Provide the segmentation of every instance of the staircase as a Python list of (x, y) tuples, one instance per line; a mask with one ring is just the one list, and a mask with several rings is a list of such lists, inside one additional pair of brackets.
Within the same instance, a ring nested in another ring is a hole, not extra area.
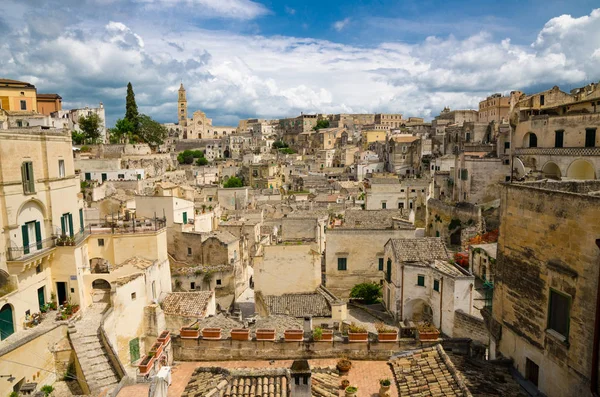
[(69, 336), (83, 372), (86, 382), (92, 395), (102, 394), (115, 388), (119, 382), (117, 375), (114, 370), (98, 334), (103, 314), (108, 307), (108, 303), (104, 302), (96, 302), (86, 312), (81, 320), (69, 326)]

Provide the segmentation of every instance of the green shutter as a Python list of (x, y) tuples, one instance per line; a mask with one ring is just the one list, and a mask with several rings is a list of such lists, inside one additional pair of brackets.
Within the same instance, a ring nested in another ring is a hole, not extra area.
[(38, 250), (42, 249), (43, 247), (42, 243), (41, 230), (41, 225), (39, 221), (36, 221), (35, 223), (35, 227), (36, 245)]
[(183, 215), (183, 224), (187, 224), (187, 212), (184, 212)]
[(79, 216), (80, 228), (83, 233), (84, 227), (84, 222), (83, 213), (83, 209), (79, 209)]
[(27, 173), (26, 168), (26, 164), (28, 163), (22, 163), (21, 170), (22, 177), (22, 181), (23, 189), (24, 193), (28, 193)]
[(62, 215), (60, 219), (61, 219), (61, 235), (66, 235), (66, 222), (65, 215)]
[(23, 244), (24, 254), (29, 254), (29, 240), (28, 229), (27, 224), (23, 225), (22, 226), (22, 234)]
[(87, 181), (91, 180), (91, 173), (87, 172), (85, 174), (85, 180)]
[(29, 187), (29, 192), (31, 193), (35, 192), (34, 176), (33, 171), (33, 166), (32, 162), (27, 162), (26, 165), (28, 177)]
[(72, 238), (74, 234), (73, 231), (73, 221), (72, 214), (70, 213), (69, 212), (68, 217), (69, 227), (70, 235)]

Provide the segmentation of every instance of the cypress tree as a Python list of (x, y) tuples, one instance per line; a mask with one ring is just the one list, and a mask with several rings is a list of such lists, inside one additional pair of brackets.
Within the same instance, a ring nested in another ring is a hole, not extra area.
[(131, 122), (135, 133), (139, 130), (139, 117), (137, 105), (135, 99), (135, 95), (133, 91), (132, 84), (129, 82), (127, 86), (126, 105), (126, 109), (125, 118)]

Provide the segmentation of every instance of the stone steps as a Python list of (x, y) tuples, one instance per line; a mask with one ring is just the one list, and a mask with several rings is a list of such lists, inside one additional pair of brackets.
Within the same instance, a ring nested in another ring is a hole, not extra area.
[(109, 394), (119, 382), (117, 375), (100, 340), (98, 333), (103, 313), (107, 305), (104, 303), (95, 303), (86, 313), (84, 317), (68, 330), (71, 341), (81, 366), (86, 381), (93, 395), (104, 394)]

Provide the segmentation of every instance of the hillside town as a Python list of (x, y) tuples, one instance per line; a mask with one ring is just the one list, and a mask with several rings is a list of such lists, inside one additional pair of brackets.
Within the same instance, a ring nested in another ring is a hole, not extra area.
[(478, 109), (444, 109), (432, 119), (399, 113), (349, 114), (302, 113), (278, 119), (248, 118), (229, 126), (214, 126), (209, 112), (190, 108), (184, 81), (172, 97), (177, 110), (170, 123), (160, 123), (137, 111), (134, 82), (127, 86), (125, 114), (109, 129), (102, 100), (81, 109), (63, 109), (61, 93), (40, 93), (34, 83), (1, 77), (0, 90), (0, 395), (5, 396), (317, 396), (593, 396), (600, 390), (600, 82), (566, 91), (558, 86), (539, 92), (506, 91), (481, 98)]

